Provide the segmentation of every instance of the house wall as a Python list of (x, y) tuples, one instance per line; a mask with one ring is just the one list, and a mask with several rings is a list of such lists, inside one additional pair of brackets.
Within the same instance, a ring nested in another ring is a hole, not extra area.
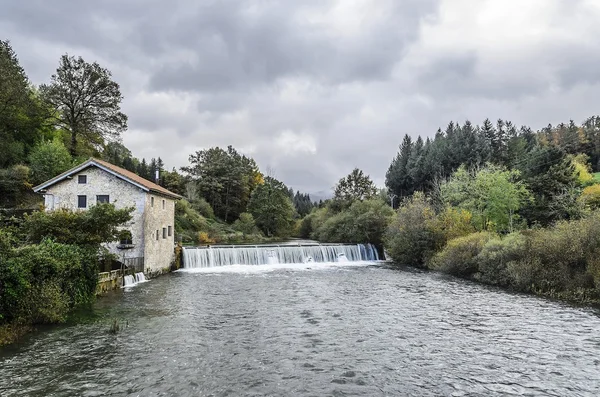
[[(147, 194), (145, 200), (144, 227), (144, 232), (147, 237), (144, 254), (146, 268), (152, 273), (159, 273), (168, 271), (174, 258), (174, 222), (175, 200), (162, 196), (153, 194)], [(163, 228), (166, 228), (166, 238), (163, 238)], [(169, 225), (171, 228), (171, 236), (168, 235)]]
[[(61, 208), (67, 208), (75, 211), (78, 210), (78, 195), (87, 195), (87, 208), (96, 204), (96, 195), (109, 195), (110, 203), (114, 204), (116, 208), (120, 209), (133, 206), (135, 208), (131, 219), (123, 228), (131, 231), (134, 249), (121, 250), (117, 249), (118, 242), (107, 244), (107, 248), (121, 259), (125, 256), (127, 258), (140, 257), (144, 256), (144, 212), (147, 194), (144, 190), (109, 173), (96, 167), (92, 166), (73, 175), (72, 179), (66, 179), (49, 187), (45, 196), (45, 206), (48, 211)], [(87, 175), (87, 184), (78, 184), (78, 175)]]

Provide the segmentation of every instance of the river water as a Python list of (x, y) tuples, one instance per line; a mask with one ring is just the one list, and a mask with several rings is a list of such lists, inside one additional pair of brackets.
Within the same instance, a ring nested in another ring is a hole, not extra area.
[[(249, 274), (238, 268), (219, 269), (219, 273), (174, 273), (100, 299), (95, 308), (96, 317), (76, 324), (50, 328), (33, 333), (18, 344), (0, 350), (0, 396), (12, 396), (362, 396), (468, 396), (473, 395), (600, 396), (600, 318), (598, 312), (531, 297), (504, 292), (435, 274), (377, 266), (353, 266), (303, 270), (259, 269)], [(123, 319), (123, 329), (115, 335), (108, 332), (111, 318)]]

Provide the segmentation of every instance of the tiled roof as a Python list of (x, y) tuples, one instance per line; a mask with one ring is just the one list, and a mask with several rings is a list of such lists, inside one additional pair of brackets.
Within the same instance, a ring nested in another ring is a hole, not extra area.
[(96, 166), (110, 171), (126, 181), (142, 187), (149, 191), (171, 197), (177, 199), (181, 198), (181, 196), (168, 190), (161, 186), (148, 180), (147, 180), (132, 172), (105, 161), (94, 158), (90, 158), (85, 162), (61, 174), (54, 178), (35, 187), (33, 190), (37, 192), (60, 181), (73, 173), (78, 172), (90, 166)]

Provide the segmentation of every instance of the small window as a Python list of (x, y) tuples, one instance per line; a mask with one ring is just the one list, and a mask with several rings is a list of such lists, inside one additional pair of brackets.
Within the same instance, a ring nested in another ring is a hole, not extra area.
[(162, 209), (163, 209), (167, 208), (164, 206), (166, 206), (165, 201), (163, 198), (162, 203)]
[(166, 239), (167, 235), (167, 228), (162, 228), (162, 231), (163, 239)]
[(78, 178), (78, 183), (81, 184), (87, 184), (87, 175), (79, 175)]
[(156, 230), (156, 240), (159, 240), (159, 230)]
[(109, 197), (109, 195), (97, 195), (97, 204), (104, 203), (108, 203), (110, 202)]
[(128, 230), (123, 230), (119, 232), (119, 235), (120, 245), (132, 245), (132, 235), (130, 231)]
[(83, 195), (78, 195), (78, 208), (87, 208), (87, 196)]
[(171, 237), (172, 235), (172, 226), (168, 226), (168, 236)]
[(154, 205), (154, 197), (151, 197), (151, 207), (155, 206)]

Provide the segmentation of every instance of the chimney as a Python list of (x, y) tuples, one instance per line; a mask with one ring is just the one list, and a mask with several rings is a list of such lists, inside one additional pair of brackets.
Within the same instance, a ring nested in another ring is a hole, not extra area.
[(159, 184), (160, 169), (159, 171), (158, 167), (155, 172), (155, 183), (158, 184)]

